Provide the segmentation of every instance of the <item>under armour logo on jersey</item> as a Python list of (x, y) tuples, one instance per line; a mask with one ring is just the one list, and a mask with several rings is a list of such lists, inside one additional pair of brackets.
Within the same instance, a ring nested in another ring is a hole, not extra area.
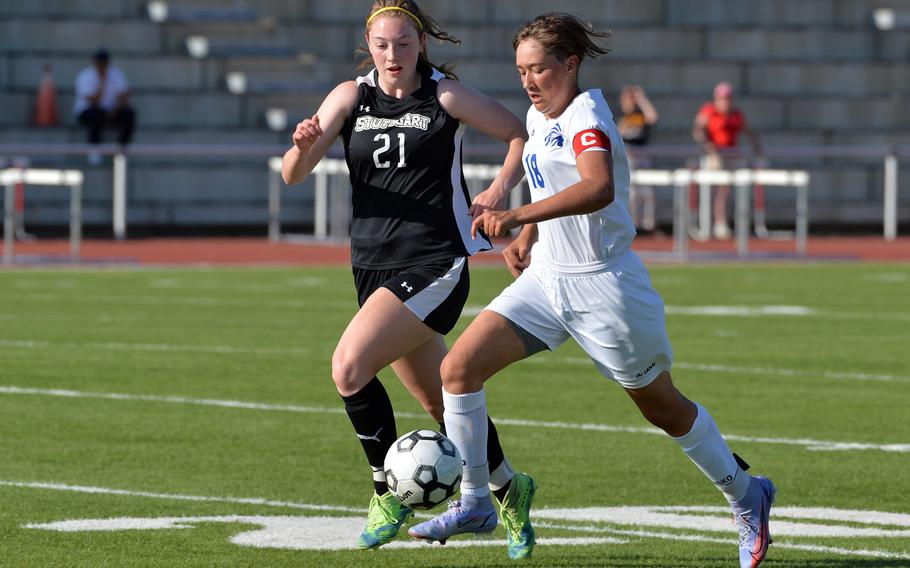
[(559, 124), (556, 124), (547, 134), (545, 138), (545, 146), (552, 146), (562, 148), (564, 144), (564, 139), (561, 127)]
[(356, 434), (359, 440), (368, 441), (372, 440), (378, 443), (380, 442), (379, 435), (384, 427), (380, 427), (377, 431), (375, 435), (371, 436), (362, 435), (358, 433)]
[(407, 282), (406, 281), (401, 284), (402, 289), (403, 288), (405, 288), (408, 293), (411, 293), (413, 290), (413, 286), (409, 286)]
[(364, 112), (370, 112), (370, 106), (359, 105), (359, 111)]

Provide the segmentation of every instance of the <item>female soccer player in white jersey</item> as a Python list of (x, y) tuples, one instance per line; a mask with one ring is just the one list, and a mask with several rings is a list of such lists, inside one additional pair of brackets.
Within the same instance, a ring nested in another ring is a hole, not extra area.
[[(332, 377), (373, 472), (374, 495), (370, 503), (368, 522), (357, 544), (361, 548), (374, 548), (389, 542), (412, 512), (389, 493), (383, 466), (384, 456), (397, 437), (394, 413), (387, 392), (375, 375), (389, 364), (405, 386), (435, 420), (442, 425), (440, 364), (447, 351), (443, 336), (455, 326), (469, 292), (467, 257), (492, 246), (483, 234), (471, 234), (471, 212), (500, 206), (510, 191), (522, 178), (521, 154), (527, 135), (520, 120), (499, 104), (458, 82), (445, 68), (431, 65), (426, 52), (427, 35), (457, 43), (411, 0), (382, 0), (374, 2), (366, 21), (365, 37), (374, 69), (356, 80), (342, 83), (329, 94), (314, 116), (298, 124), (282, 165), (283, 178), (289, 185), (304, 180), (338, 137), (342, 137), (353, 190), (352, 254), (354, 278), (361, 307), (342, 335), (332, 358)], [(501, 173), (471, 205), (461, 170), (461, 142), (466, 124), (509, 144)], [(504, 504), (526, 483), (524, 474), (513, 474), (490, 423), (491, 489)]]
[[(606, 36), (568, 14), (550, 13), (525, 24), (513, 39), (519, 76), (532, 104), (527, 113), (528, 142), (522, 155), (533, 203), (509, 211), (486, 210), (475, 217), (472, 227), (494, 237), (523, 224), (522, 232), (504, 252), (507, 266), (517, 278), (470, 324), (442, 363), (446, 429), (460, 449), (465, 463), (460, 502), (454, 502), (446, 513), (409, 529), (413, 537), (442, 541), (461, 532), (487, 532), (495, 525), (487, 482), (485, 380), (508, 365), (544, 349), (554, 349), (572, 336), (589, 356), (597, 370), (623, 387), (648, 421), (667, 432), (731, 503), (740, 532), (740, 562), (743, 567), (754, 568), (762, 562), (769, 542), (768, 515), (776, 490), (766, 478), (749, 476), (743, 469), (748, 467), (729, 450), (708, 410), (684, 397), (671, 383), (672, 354), (665, 326), (663, 304), (638, 256), (629, 249), (635, 233), (627, 207), (630, 176), (626, 153), (609, 108), (599, 90), (580, 91), (578, 77), (582, 59), (607, 53), (591, 39)], [(529, 523), (508, 539), (521, 542), (526, 557), (535, 541)], [(533, 496), (533, 482), (525, 489)]]

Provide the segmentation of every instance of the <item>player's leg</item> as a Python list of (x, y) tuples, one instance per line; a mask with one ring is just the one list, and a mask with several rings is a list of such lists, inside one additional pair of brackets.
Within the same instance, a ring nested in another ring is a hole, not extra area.
[(383, 287), (373, 293), (350, 323), (339, 342), (332, 360), (333, 380), (344, 401), (345, 408), (373, 473), (374, 494), (370, 502), (367, 525), (357, 542), (358, 548), (374, 548), (389, 542), (412, 513), (410, 509), (402, 506), (388, 490), (384, 470), (384, 458), (397, 436), (394, 414), (387, 392), (376, 376), (378, 371), (433, 336), (434, 332), (428, 328), (392, 294)]
[(669, 434), (699, 468), (721, 490), (737, 511), (738, 504), (755, 502), (767, 487), (761, 482), (754, 482), (744, 470), (747, 466), (733, 455), (707, 410), (683, 396), (674, 386), (670, 373), (672, 353), (666, 333), (662, 301), (651, 285), (647, 271), (636, 254), (629, 253), (615, 265), (615, 271), (594, 277), (573, 279), (566, 284), (566, 294), (570, 301), (596, 297), (598, 309), (584, 309), (570, 322), (572, 335), (592, 358), (601, 372), (621, 385), (636, 404), (646, 419)]
[[(440, 367), (448, 350), (442, 335), (436, 335), (425, 343), (393, 363), (392, 367), (406, 388), (440, 426), (440, 429), (445, 435), (446, 431), (443, 416), (442, 387), (440, 375)], [(513, 469), (504, 455), (495, 426), (488, 417), (488, 428), (487, 453), (489, 457), (490, 488), (502, 502), (505, 497), (514, 474)]]
[(641, 210), (639, 189), (637, 185), (631, 184), (629, 187), (629, 213), (633, 221), (633, 225), (637, 228), (641, 226), (640, 211)]
[(78, 118), (80, 123), (88, 128), (88, 142), (91, 144), (100, 144), (102, 137), (102, 131), (106, 118), (106, 112), (95, 105), (81, 112)]
[[(509, 557), (515, 559), (530, 558), (535, 544), (535, 535), (530, 519), (530, 511), (537, 484), (530, 475), (520, 472), (514, 474), (504, 492), (495, 490), (501, 469), (496, 467), (495, 456), (489, 449), (489, 439), (497, 435), (488, 417), (483, 383), (497, 372), (515, 362), (549, 348), (536, 333), (549, 339), (554, 348), (566, 338), (565, 331), (554, 321), (550, 322), (551, 333), (541, 332), (541, 326), (534, 326), (523, 320), (524, 326), (494, 311), (484, 310), (458, 340), (443, 363), (442, 370), (447, 431), (461, 451), (465, 466), (461, 487), (462, 498), (459, 505), (437, 519), (435, 526), (438, 541), (453, 533), (453, 525), (460, 532), (484, 532), (489, 526), (490, 513), (493, 507), (488, 486), (492, 487), (500, 505), (499, 518), (506, 529)], [(519, 319), (515, 313), (494, 301), (493, 306)], [(474, 530), (468, 519), (484, 519), (479, 523), (474, 520)]]
[(640, 187), (641, 205), (642, 210), (641, 217), (641, 228), (648, 232), (652, 232), (656, 231), (656, 199), (654, 187), (650, 186)]
[(490, 497), (487, 454), (488, 420), (482, 387), (484, 381), (497, 371), (526, 356), (525, 346), (514, 330), (500, 315), (484, 310), (458, 339), (442, 364), (444, 413), (446, 434), (459, 448), (465, 465), (461, 486), (461, 500), (453, 503), (445, 513), (429, 521), (416, 525), (408, 531), (412, 537), (445, 543), (449, 537), (466, 532), (483, 533), (492, 531), (497, 525), (497, 514)]
[(385, 453), (397, 437), (391, 403), (385, 390), (376, 375), (382, 369), (436, 335), (401, 303), (399, 299), (384, 288), (379, 288), (370, 297), (348, 325), (335, 350), (332, 360), (332, 378), (345, 403), (346, 410), (373, 470), (377, 495), (387, 492), (382, 470)]
[[(379, 370), (434, 340), (425, 356), (439, 358), (439, 335), (448, 332), (456, 322), (466, 299), (469, 283), (466, 258), (454, 259), (397, 270), (373, 271), (355, 270), (355, 277), (361, 309), (346, 330), (333, 357), (333, 377), (372, 468), (376, 494), (371, 502), (368, 524), (357, 545), (362, 548), (372, 548), (386, 543), (393, 538), (412, 511), (401, 505), (388, 491), (383, 467), (385, 455), (397, 436), (394, 415), (388, 396), (375, 375)], [(434, 404), (432, 391), (439, 392), (438, 363), (429, 380), (431, 384), (421, 398), (429, 412), (439, 414), (438, 393)]]
[(762, 562), (771, 541), (768, 528), (769, 512), (775, 498), (776, 488), (770, 480), (760, 476), (752, 477), (745, 470), (748, 466), (732, 452), (721, 435), (713, 418), (704, 407), (687, 399), (673, 386), (669, 371), (664, 371), (651, 383), (639, 389), (626, 388), (626, 391), (639, 408), (646, 419), (669, 434), (703, 473), (721, 490), (733, 508), (735, 520), (740, 532), (740, 561), (743, 568), (755, 568)]
[(135, 127), (135, 111), (130, 106), (125, 106), (114, 111), (112, 121), (118, 130), (118, 136), (117, 140), (120, 145), (127, 145), (132, 139), (133, 132)]
[(713, 205), (714, 212), (713, 236), (719, 240), (729, 240), (732, 235), (727, 216), (727, 208), (731, 190), (729, 184), (717, 187)]
[(441, 424), (443, 419), (442, 385), (439, 368), (448, 350), (442, 335), (434, 334), (428, 340), (397, 360), (390, 364), (403, 385), (420, 404), (433, 420)]
[[(521, 277), (492, 302), (490, 306), (477, 317), (457, 341), (443, 363), (442, 372), (447, 435), (458, 445), (466, 465), (461, 487), (462, 500), (453, 504), (449, 511), (427, 522), (412, 527), (409, 533), (418, 538), (443, 542), (453, 535), (468, 532), (487, 532), (496, 525), (488, 487), (489, 475), (486, 450), (487, 416), (483, 383), (498, 371), (512, 363), (544, 349), (554, 349), (569, 337), (553, 313), (548, 299), (534, 278), (527, 274)], [(535, 489), (534, 480), (525, 474), (516, 474), (501, 504), (501, 515), (509, 537), (509, 556), (515, 558), (528, 557), (534, 544), (534, 536), (528, 514)]]
[(740, 466), (722, 437), (715, 422), (706, 409), (683, 396), (674, 386), (669, 372), (664, 370), (649, 384), (636, 388), (629, 386), (625, 390), (648, 421), (671, 436), (698, 467), (724, 494), (730, 502), (743, 498), (750, 484), (750, 476)]

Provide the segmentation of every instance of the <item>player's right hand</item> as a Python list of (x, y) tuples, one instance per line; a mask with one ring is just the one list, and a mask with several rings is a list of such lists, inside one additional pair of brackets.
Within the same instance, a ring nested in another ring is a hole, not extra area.
[(517, 279), (530, 264), (530, 256), (531, 244), (519, 236), (515, 239), (504, 249), (503, 254), (506, 265), (511, 274)]
[(292, 136), (292, 141), (297, 148), (302, 151), (308, 151), (311, 146), (323, 135), (323, 131), (320, 125), (318, 115), (314, 114), (312, 117), (301, 122), (297, 126)]

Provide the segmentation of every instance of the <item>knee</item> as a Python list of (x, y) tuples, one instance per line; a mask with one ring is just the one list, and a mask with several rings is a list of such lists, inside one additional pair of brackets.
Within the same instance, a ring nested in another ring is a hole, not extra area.
[(681, 395), (675, 397), (651, 401), (647, 404), (639, 405), (642, 414), (648, 422), (674, 436), (682, 435), (690, 429), (696, 411), (693, 403)]
[(673, 408), (663, 405), (654, 404), (650, 405), (643, 405), (639, 407), (644, 418), (650, 423), (656, 427), (665, 430), (671, 429), (675, 421), (677, 414)]
[(483, 383), (483, 379), (476, 370), (472, 369), (470, 357), (458, 352), (450, 352), (443, 360), (440, 371), (444, 389), (451, 394), (461, 394), (478, 391)]
[(357, 392), (373, 377), (371, 373), (368, 377), (357, 357), (349, 353), (342, 349), (336, 349), (332, 359), (332, 378), (339, 393), (343, 396), (349, 396)]

